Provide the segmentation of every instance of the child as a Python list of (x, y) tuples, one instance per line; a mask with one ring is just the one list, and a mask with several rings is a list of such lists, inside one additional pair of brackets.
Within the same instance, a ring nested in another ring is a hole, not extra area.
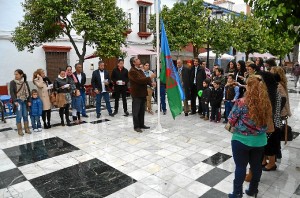
[(31, 95), (30, 115), (32, 127), (34, 132), (38, 132), (42, 131), (40, 119), (41, 115), (42, 117), (43, 106), (42, 102), (38, 96), (38, 93), (36, 89), (33, 89)]
[(213, 81), (218, 81), (216, 80), (220, 81), (220, 85), (222, 89), (223, 89), (226, 83), (226, 79), (224, 75), (222, 74), (224, 73), (222, 68), (216, 68), (215, 71), (215, 75)]
[(209, 100), (211, 92), (211, 91), (210, 87), (209, 89), (210, 79), (205, 79), (203, 82), (203, 91), (201, 99), (201, 103), (203, 112), (201, 116), (199, 117), (202, 118), (205, 120), (208, 120), (209, 118)]
[(75, 91), (75, 95), (72, 99), (72, 112), (73, 120), (75, 123), (76, 124), (80, 124), (81, 122), (80, 118), (80, 114), (82, 110), (82, 109), (84, 106), (83, 100), (80, 94), (80, 90), (76, 89)]
[(210, 121), (220, 122), (218, 121), (220, 120), (219, 115), (218, 116), (221, 107), (221, 103), (223, 98), (223, 92), (221, 86), (220, 88), (221, 82), (219, 80), (215, 80), (213, 83), (213, 87), (214, 87), (211, 92), (210, 100), (211, 110), (211, 116)]
[(239, 88), (236, 84), (234, 80), (234, 76), (233, 74), (229, 74), (228, 76), (227, 83), (225, 86), (224, 91), (224, 95), (225, 113), (225, 119), (223, 123), (227, 123), (228, 121), (228, 116), (233, 106), (235, 101), (239, 98)]

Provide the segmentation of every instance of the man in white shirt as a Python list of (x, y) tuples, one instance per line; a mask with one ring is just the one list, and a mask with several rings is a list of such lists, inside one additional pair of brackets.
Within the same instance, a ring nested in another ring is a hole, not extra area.
[(106, 104), (107, 111), (108, 109), (109, 116), (113, 117), (115, 115), (113, 115), (110, 103), (109, 98), (108, 86), (110, 82), (110, 79), (108, 71), (104, 69), (104, 65), (105, 66), (103, 61), (99, 61), (98, 66), (99, 66), (98, 70), (95, 70), (92, 75), (92, 79), (91, 80), (92, 86), (96, 94), (96, 108), (97, 118), (100, 118), (101, 114), (101, 100), (103, 96)]
[(82, 116), (84, 117), (88, 117), (88, 115), (86, 113), (86, 92), (85, 88), (86, 80), (86, 74), (83, 72), (82, 71), (83, 69), (82, 64), (78, 63), (76, 63), (75, 66), (76, 71), (73, 73), (75, 77), (76, 77), (78, 82), (76, 84), (76, 89), (79, 89), (80, 91), (80, 93), (84, 103), (82, 111)]

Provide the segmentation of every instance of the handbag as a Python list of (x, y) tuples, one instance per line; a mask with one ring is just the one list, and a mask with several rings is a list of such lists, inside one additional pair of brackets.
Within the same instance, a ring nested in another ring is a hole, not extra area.
[(55, 107), (56, 103), (56, 94), (57, 93), (53, 92), (49, 95), (50, 99), (50, 101)]
[(287, 141), (291, 141), (293, 140), (293, 136), (292, 129), (288, 124), (287, 121), (287, 117), (285, 120), (285, 123), (282, 127), (280, 131), (281, 142), (282, 141), (286, 142), (284, 143), (287, 144)]
[(231, 133), (233, 133), (233, 132), (234, 126), (233, 128), (229, 122), (227, 122), (224, 128)]

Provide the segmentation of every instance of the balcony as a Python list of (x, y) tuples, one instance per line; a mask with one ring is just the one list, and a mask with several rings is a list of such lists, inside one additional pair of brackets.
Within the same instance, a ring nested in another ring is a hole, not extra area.
[(132, 31), (131, 26), (132, 25), (131, 18), (131, 13), (126, 13), (125, 19), (127, 22), (127, 26), (123, 34), (125, 35), (123, 36), (128, 36), (128, 33), (129, 35)]

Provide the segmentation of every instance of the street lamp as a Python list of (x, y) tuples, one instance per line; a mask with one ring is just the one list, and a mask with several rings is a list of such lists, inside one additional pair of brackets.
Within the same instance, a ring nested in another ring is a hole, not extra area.
[[(211, 17), (214, 17), (214, 15), (216, 19), (221, 19), (223, 15), (223, 11), (220, 9), (216, 10), (212, 10), (214, 9), (210, 6), (209, 5), (208, 9), (211, 10), (211, 14), (209, 14), (208, 19), (208, 23), (207, 28), (208, 32), (210, 28)], [(207, 54), (206, 67), (209, 68), (209, 53), (210, 47), (209, 49), (210, 41), (210, 37), (207, 41)]]

